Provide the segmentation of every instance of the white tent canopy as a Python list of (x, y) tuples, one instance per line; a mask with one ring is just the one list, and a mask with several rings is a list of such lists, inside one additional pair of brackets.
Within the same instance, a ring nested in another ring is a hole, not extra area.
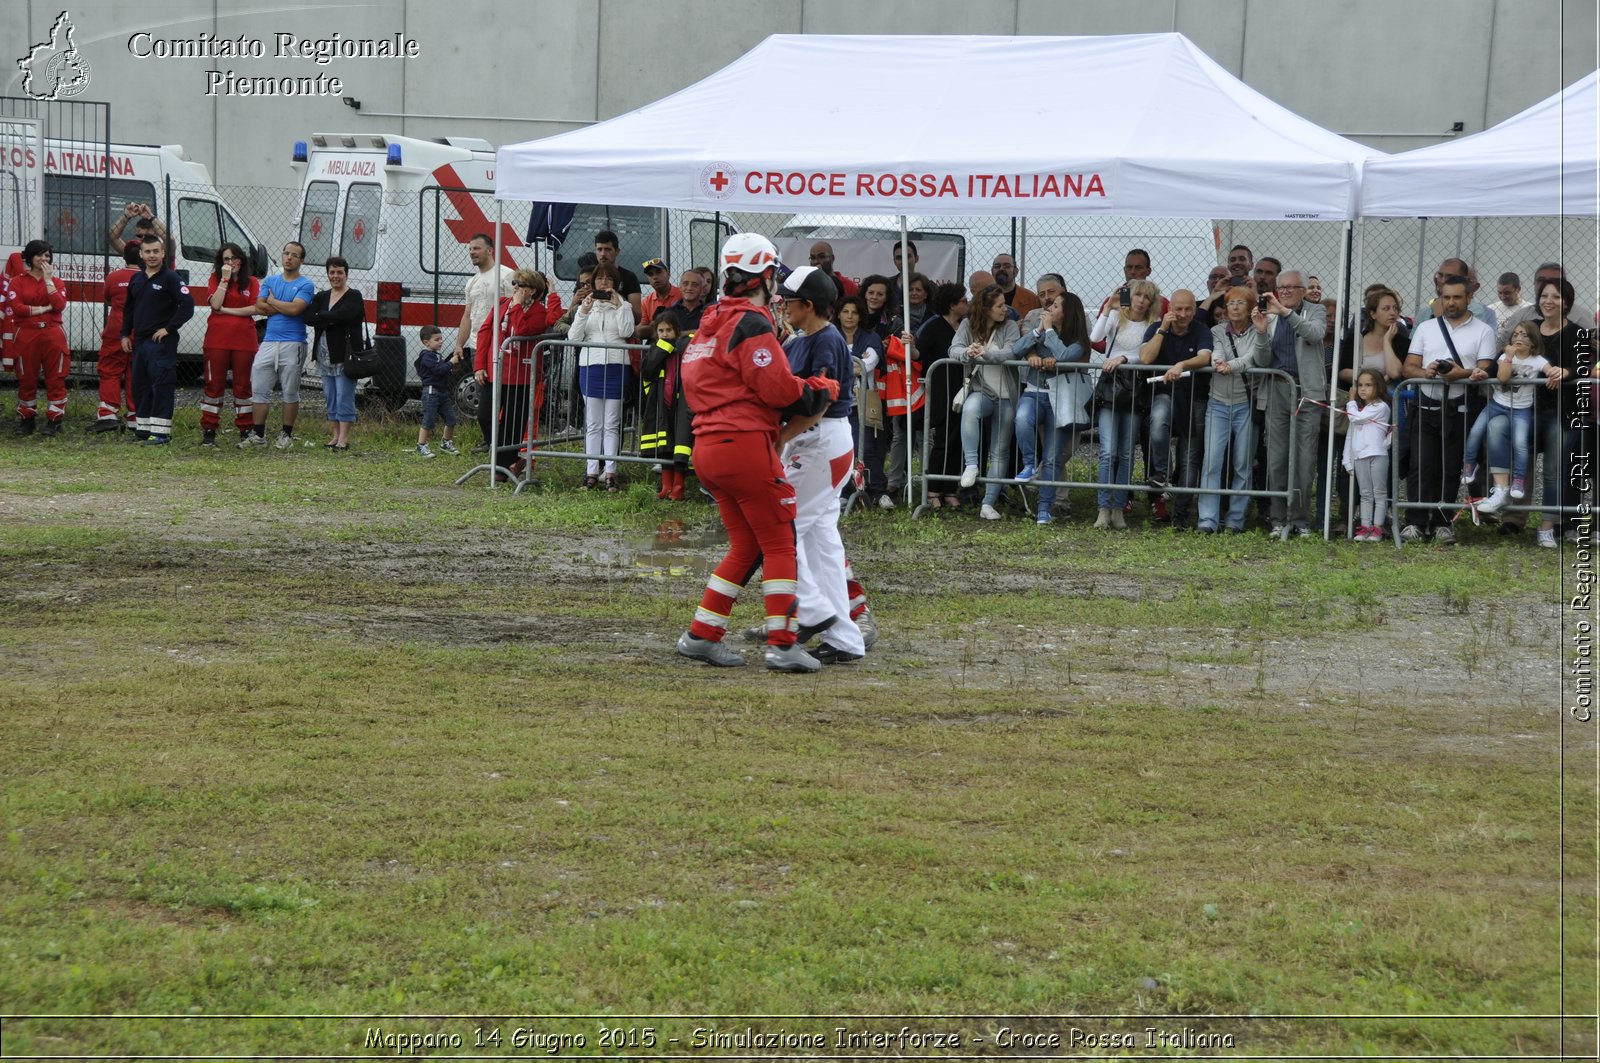
[(1376, 217), (1596, 216), (1600, 192), (1600, 169), (1597, 165), (1597, 96), (1600, 92), (1599, 72), (1588, 75), (1568, 88), (1486, 130), (1465, 138), (1373, 160), (1366, 165), (1361, 196), (1361, 215)]
[[(1279, 106), (1232, 76), (1181, 34), (1086, 37), (773, 35), (729, 66), (669, 97), (591, 127), (498, 150), (495, 194), (500, 198), (787, 213), (995, 215), (1092, 214), (1144, 217), (1340, 220), (1354, 217), (1361, 163), (1379, 153), (1329, 132)], [(882, 120), (869, 120), (863, 101), (882, 101)]]

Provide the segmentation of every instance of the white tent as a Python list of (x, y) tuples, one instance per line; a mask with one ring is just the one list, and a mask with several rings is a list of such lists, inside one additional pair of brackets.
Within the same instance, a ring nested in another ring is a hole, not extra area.
[(1468, 137), (1370, 161), (1365, 168), (1361, 198), (1361, 215), (1376, 217), (1595, 216), (1600, 210), (1600, 168), (1597, 164), (1597, 99), (1600, 95), (1600, 73), (1596, 71), (1559, 93), (1490, 128)]
[(500, 198), (745, 211), (1018, 216), (1061, 214), (1248, 219), (1342, 220), (1354, 217), (1361, 163), (1377, 153), (1300, 118), (1236, 79), (1179, 33), (1091, 37), (864, 36), (774, 35), (719, 72), (662, 100), (588, 128), (498, 150), (495, 194)]

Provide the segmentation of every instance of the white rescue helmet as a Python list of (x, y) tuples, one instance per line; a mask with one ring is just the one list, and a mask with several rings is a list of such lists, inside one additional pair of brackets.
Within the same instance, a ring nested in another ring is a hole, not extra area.
[(720, 269), (725, 294), (736, 295), (752, 289), (763, 275), (777, 267), (778, 259), (776, 248), (767, 238), (755, 233), (739, 233), (730, 237), (723, 246), (720, 258)]

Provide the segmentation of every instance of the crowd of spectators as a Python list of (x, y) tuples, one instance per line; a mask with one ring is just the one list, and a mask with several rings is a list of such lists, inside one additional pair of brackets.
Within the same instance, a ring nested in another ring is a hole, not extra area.
[[(961, 284), (934, 282), (918, 271), (915, 242), (894, 245), (894, 261), (910, 270), (906, 295), (897, 275), (843, 276), (827, 241), (817, 241), (808, 257), (842, 293), (830, 316), (862, 370), (853, 427), (861, 440), (859, 488), (870, 505), (892, 509), (914, 473), (906, 451), (924, 453), (928, 507), (999, 520), (1008, 501), (1044, 525), (1069, 515), (1063, 482), (1076, 449), (1092, 435), (1096, 529), (1123, 530), (1136, 506), (1147, 506), (1148, 523), (1204, 533), (1243, 532), (1254, 523), (1276, 537), (1310, 536), (1330, 505), (1338, 520), (1356, 513), (1356, 539), (1376, 540), (1390, 505), (1403, 541), (1449, 544), (1463, 514), (1515, 534), (1531, 508), (1542, 517), (1536, 542), (1552, 547), (1578, 502), (1584, 478), (1572, 476), (1592, 442), (1595, 368), (1590, 309), (1581, 308), (1559, 262), (1541, 264), (1526, 299), (1518, 273), (1499, 273), (1491, 302), (1482, 302), (1476, 270), (1457, 257), (1439, 263), (1432, 298), (1409, 314), (1394, 286), (1368, 285), (1334, 358), (1336, 306), (1316, 277), (1239, 244), (1196, 288), (1160, 285), (1148, 252), (1135, 248), (1124, 257), (1122, 284), (1089, 305), (1055, 273), (1042, 273), (1031, 290), (1019, 283), (1015, 258), (1003, 252)], [(588, 463), (582, 487), (618, 491), (624, 416), (640, 395), (641, 347), (650, 349), (655, 396), (654, 427), (670, 426), (675, 360), (715, 297), (716, 277), (702, 266), (674, 275), (659, 257), (640, 264), (646, 283), (617, 262), (618, 237), (602, 231), (582, 260), (572, 305), (564, 307), (544, 274), (494, 264), (490, 238), (479, 234), (467, 245), (475, 268), (455, 338), (435, 335), (415, 354), (428, 373), (420, 456), (432, 457), (427, 434), (441, 412), (452, 429), (455, 409), (442, 396), (456, 374), (471, 373), (480, 387), (479, 425), (514, 450), (540, 430), (526, 413), (544, 409), (553, 366), (535, 364), (533, 337), (563, 336), (576, 353), (574, 419), (581, 422)], [(240, 247), (225, 245), (209, 280), (202, 428), (204, 445), (214, 445), (229, 376), (242, 448), (263, 445), (274, 383), (282, 387), (281, 448), (292, 444), (301, 363), (319, 367), (329, 399), (330, 451), (348, 450), (356, 404), (340, 363), (363, 347), (361, 294), (345, 286), (343, 264), (330, 260), (329, 286), (320, 292), (298, 275), (299, 245), (289, 244), (279, 276), (252, 279)], [(118, 381), (104, 383), (96, 430), (122, 427)], [(1401, 487), (1395, 497), (1375, 498), (1373, 471), (1381, 448)], [(678, 498), (688, 446), (662, 429), (645, 449), (679, 454)], [(9, 321), (28, 313), (17, 284), (0, 290)], [(266, 318), (266, 341), (252, 342), (252, 324)], [(502, 371), (499, 406), (490, 402), (496, 371)], [(496, 324), (504, 357), (490, 357)]]

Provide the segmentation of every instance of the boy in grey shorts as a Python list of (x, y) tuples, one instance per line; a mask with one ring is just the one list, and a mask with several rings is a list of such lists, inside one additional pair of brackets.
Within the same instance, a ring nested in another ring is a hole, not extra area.
[(436, 456), (428, 444), (430, 431), (441, 415), (445, 424), (439, 449), (447, 454), (459, 454), (451, 438), (458, 421), (454, 397), (455, 377), (461, 361), (460, 354), (446, 355), (442, 354), (443, 334), (441, 328), (429, 325), (419, 330), (423, 348), (415, 362), (422, 388), (423, 416), (417, 444), (417, 455), (428, 459)]
[(296, 241), (289, 241), (282, 250), (283, 272), (263, 280), (257, 310), (267, 318), (266, 330), (251, 367), (253, 429), (239, 443), (240, 449), (265, 446), (265, 424), (275, 382), (282, 388), (282, 426), (276, 445), (280, 450), (293, 446), (293, 430), (298, 410), (300, 373), (307, 353), (307, 331), (301, 316), (315, 294), (314, 284), (298, 273), (305, 249)]

